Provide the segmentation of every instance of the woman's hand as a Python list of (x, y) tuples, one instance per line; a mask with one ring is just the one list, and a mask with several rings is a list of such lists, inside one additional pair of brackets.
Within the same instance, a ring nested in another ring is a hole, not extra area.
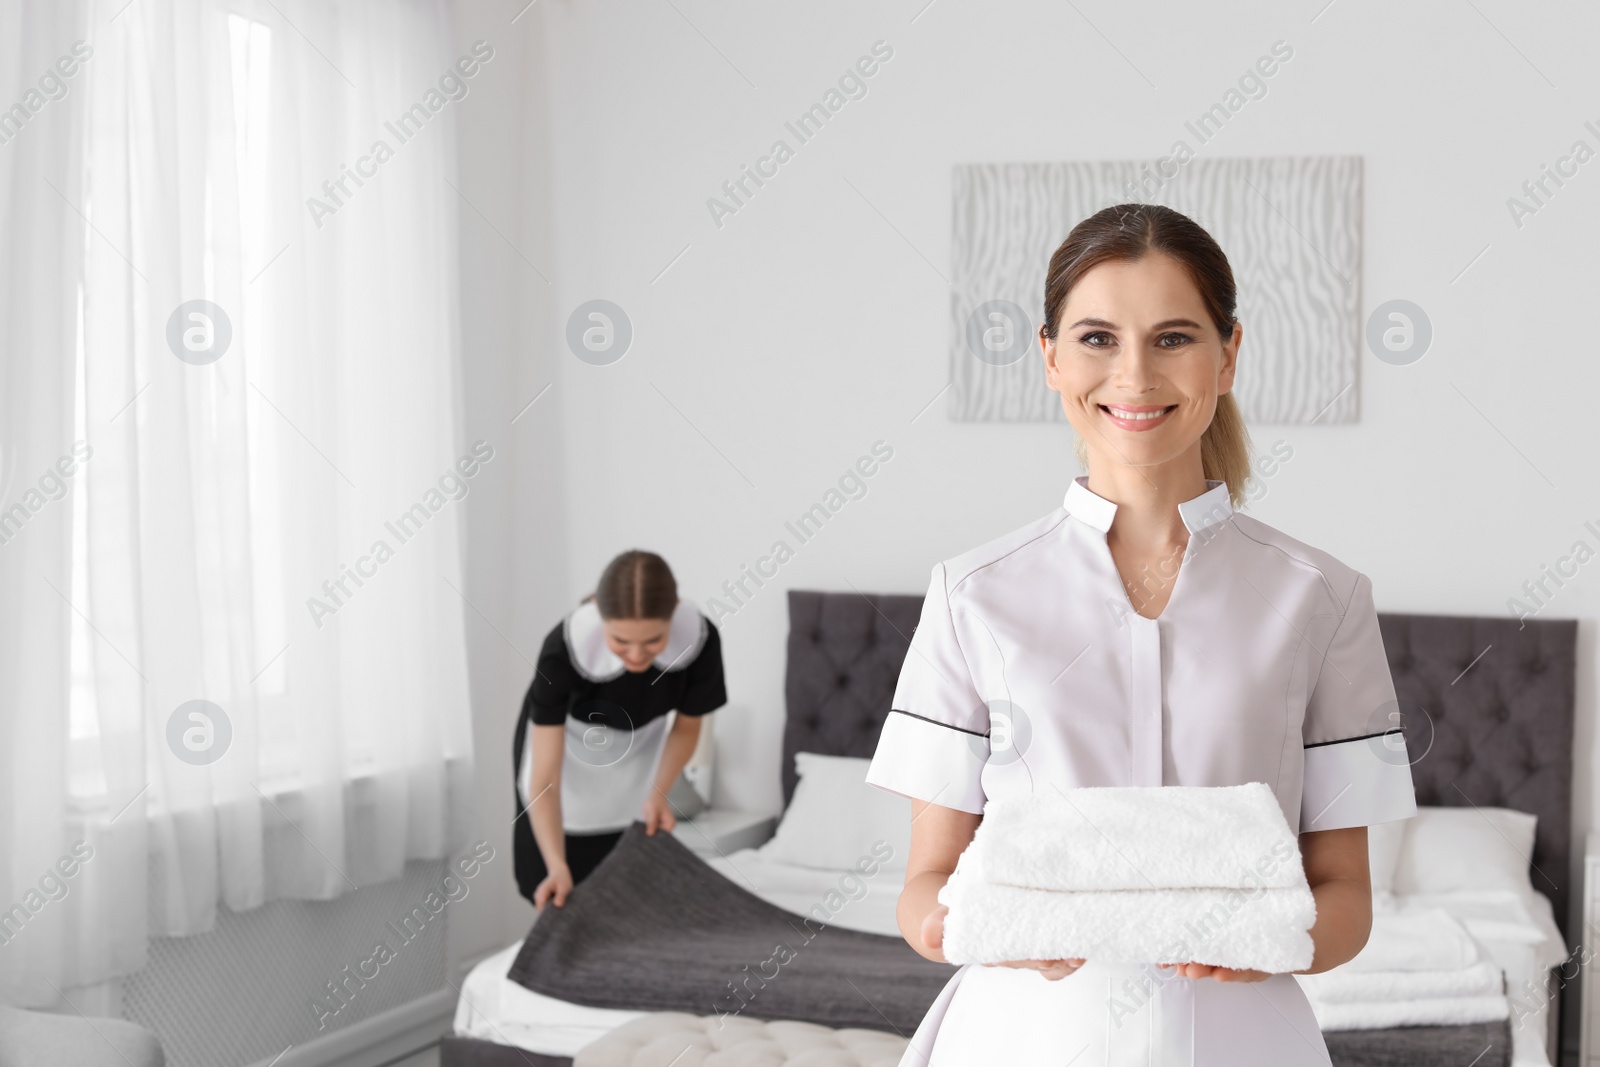
[(1209, 977), (1224, 982), (1260, 982), (1271, 976), (1270, 972), (1251, 969), (1236, 969), (1190, 962), (1181, 964), (1157, 964), (1161, 967), (1170, 967), (1175, 969), (1175, 977), (1183, 977), (1196, 979)]
[[(1054, 981), (1074, 973), (1085, 961), (1080, 958), (1060, 960), (1029, 960), (1009, 961), (995, 965), (1037, 970), (1047, 979)], [(941, 904), (932, 910), (924, 921), (920, 931), (924, 944), (935, 949), (942, 947), (943, 921), (948, 912), (948, 906)]]
[(669, 832), (677, 826), (675, 816), (667, 799), (659, 790), (653, 790), (644, 801), (642, 808), (642, 818), (646, 828), (646, 834), (653, 836), (658, 827)]
[(995, 965), (1024, 969), (1036, 969), (1048, 980), (1055, 981), (1071, 975), (1086, 962), (1081, 958), (1052, 960), (1028, 960), (1008, 961)]
[(534, 902), (536, 909), (541, 911), (546, 903), (552, 899), (556, 906), (562, 907), (573, 889), (574, 884), (569, 867), (564, 864), (549, 872), (536, 888)]
[(920, 934), (923, 944), (932, 949), (940, 949), (942, 945), (943, 921), (945, 916), (948, 912), (948, 906), (939, 903), (924, 919), (920, 929)]

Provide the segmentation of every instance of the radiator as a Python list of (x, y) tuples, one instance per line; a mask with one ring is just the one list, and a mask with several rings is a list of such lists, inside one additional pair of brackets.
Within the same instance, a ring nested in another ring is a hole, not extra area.
[[(168, 1067), (231, 1067), (271, 1061), (291, 1046), (298, 1049), (356, 1024), (447, 989), (446, 926), (452, 909), (470, 902), (446, 903), (433, 915), (425, 902), (440, 888), (446, 869), (443, 862), (414, 862), (393, 882), (364, 888), (329, 902), (277, 901), (241, 914), (220, 907), (215, 929), (200, 936), (152, 940), (146, 967), (123, 982), (123, 1015), (156, 1033), (164, 1048)], [(388, 954), (374, 951), (381, 942)]]

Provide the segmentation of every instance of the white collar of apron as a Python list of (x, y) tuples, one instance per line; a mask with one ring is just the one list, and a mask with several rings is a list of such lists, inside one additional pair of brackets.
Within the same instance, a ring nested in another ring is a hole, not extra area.
[[(1207, 489), (1201, 494), (1178, 505), (1180, 516), (1190, 533), (1197, 533), (1230, 518), (1234, 514), (1227, 482), (1217, 479), (1206, 479)], [(1088, 475), (1079, 475), (1069, 484), (1062, 506), (1072, 515), (1103, 533), (1109, 532), (1118, 505), (1089, 489), (1087, 485)]]
[[(611, 651), (606, 643), (602, 620), (596, 601), (587, 601), (567, 615), (564, 634), (573, 665), (578, 672), (590, 681), (603, 682), (620, 676), (626, 669), (621, 658)], [(681, 597), (671, 618), (667, 644), (652, 664), (664, 672), (684, 669), (692, 662), (705, 642), (707, 622), (691, 600)]]

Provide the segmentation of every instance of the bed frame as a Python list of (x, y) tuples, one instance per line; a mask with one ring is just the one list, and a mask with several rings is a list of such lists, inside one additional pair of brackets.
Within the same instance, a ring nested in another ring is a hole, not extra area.
[[(1552, 902), (1555, 919), (1570, 949), (1574, 871), (1570, 843), (1575, 676), (1576, 621), (1391, 614), (1379, 614), (1380, 627), (1401, 707), (1417, 802), (1425, 806), (1497, 806), (1539, 816), (1529, 878)], [(785, 807), (795, 788), (794, 754), (800, 751), (871, 758), (923, 603), (920, 595), (794, 591), (789, 592), (790, 627), (785, 692), (787, 713), (781, 767)], [(1503, 1059), (1486, 1056), (1478, 1063), (1509, 1062), (1509, 1026), (1504, 1023), (1328, 1032), (1325, 1036), (1335, 1067), (1424, 1067), (1472, 1063), (1491, 1043), (1506, 1051)], [(1558, 1004), (1551, 1013), (1553, 1064), (1560, 1066)]]

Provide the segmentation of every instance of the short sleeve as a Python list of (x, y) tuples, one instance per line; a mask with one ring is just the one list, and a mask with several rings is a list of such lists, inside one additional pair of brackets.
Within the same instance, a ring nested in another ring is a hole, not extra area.
[(696, 717), (709, 713), (723, 706), (727, 701), (720, 644), (720, 635), (716, 627), (707, 620), (702, 620), (706, 630), (703, 646), (692, 662), (684, 668), (686, 679), (686, 688), (676, 710), (682, 715)]
[(1368, 825), (1409, 818), (1416, 813), (1415, 794), (1404, 735), (1400, 729), (1399, 705), (1383, 642), (1369, 578), (1358, 573), (1319, 669), (1303, 722), (1304, 772), (1299, 831), (1308, 832)]
[(572, 696), (579, 680), (570, 658), (561, 626), (557, 625), (547, 636), (536, 664), (534, 676), (524, 699), (524, 716), (536, 725), (563, 725), (567, 717)]
[(867, 783), (895, 793), (975, 814), (982, 814), (986, 798), (980, 779), (989, 754), (989, 720), (986, 704), (978, 693), (957, 638), (948, 595), (946, 566), (942, 563), (935, 567), (880, 737), (866, 777)]

